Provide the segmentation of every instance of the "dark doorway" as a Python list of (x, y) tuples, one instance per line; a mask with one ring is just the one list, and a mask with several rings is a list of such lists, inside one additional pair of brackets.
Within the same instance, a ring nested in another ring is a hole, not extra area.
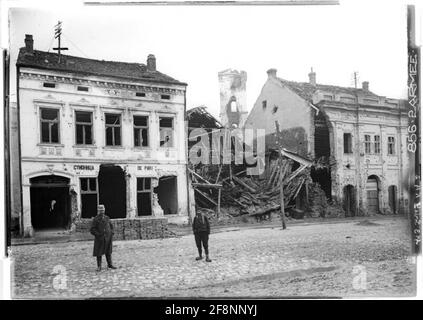
[(144, 177), (144, 178), (140, 177), (142, 178), (137, 178), (137, 211), (139, 216), (148, 216), (152, 215), (152, 189), (151, 178)]
[(389, 206), (392, 212), (392, 213), (396, 214), (397, 212), (397, 187), (394, 185), (392, 185), (388, 187)]
[(348, 185), (344, 187), (343, 192), (343, 206), (345, 213), (346, 216), (349, 217), (355, 216), (356, 205), (355, 196), (355, 191), (354, 186), (350, 185)]
[(58, 176), (50, 175), (37, 177), (30, 180), (31, 185), (30, 189), (31, 217), (32, 225), (35, 230), (50, 229), (64, 229), (69, 228), (71, 210), (69, 190), (69, 179)]
[(167, 176), (159, 178), (159, 185), (155, 190), (158, 195), (158, 201), (164, 212), (164, 214), (177, 214), (178, 212), (177, 180), (176, 176)]
[(121, 167), (112, 165), (101, 165), (98, 177), (99, 195), (99, 204), (103, 204), (105, 207), (105, 213), (111, 218), (126, 218), (126, 184), (124, 171)]
[(314, 135), (314, 145), (315, 159), (319, 161), (322, 166), (316, 169), (314, 168), (311, 169), (311, 175), (313, 182), (319, 183), (322, 189), (325, 193), (327, 199), (332, 200), (331, 187), (331, 172), (329, 164), (330, 152), (330, 134), (328, 122), (323, 112), (320, 110), (316, 116), (315, 114), (314, 123), (315, 130)]
[(379, 213), (379, 189), (378, 180), (376, 176), (372, 175), (373, 176), (369, 176), (366, 185), (367, 200), (368, 212), (371, 214), (375, 214)]

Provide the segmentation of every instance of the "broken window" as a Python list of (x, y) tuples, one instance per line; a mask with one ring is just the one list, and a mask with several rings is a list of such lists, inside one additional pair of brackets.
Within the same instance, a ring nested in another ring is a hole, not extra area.
[(365, 135), (364, 138), (365, 152), (366, 154), (370, 154), (371, 152), (371, 139), (370, 135)]
[(81, 202), (82, 206), (81, 211), (81, 218), (90, 218), (96, 216), (97, 212), (98, 199), (98, 195), (97, 178), (80, 178), (81, 198)]
[(272, 111), (274, 115), (278, 110), (278, 106), (274, 106)]
[(118, 114), (107, 114), (105, 115), (106, 121), (106, 145), (109, 146), (120, 146), (121, 144), (121, 116)]
[(178, 204), (177, 181), (177, 176), (165, 176), (160, 178), (158, 186), (155, 190), (158, 196), (158, 201), (165, 215), (170, 214), (178, 214)]
[(352, 137), (351, 133), (344, 133), (344, 153), (349, 154), (353, 153), (352, 152)]
[(148, 117), (146, 116), (134, 116), (134, 145), (137, 147), (148, 147), (149, 143), (148, 142)]
[(236, 101), (234, 101), (236, 100), (232, 101), (230, 105), (231, 105), (231, 112), (237, 112), (238, 110)]
[(381, 150), (380, 140), (380, 136), (379, 135), (375, 135), (374, 138), (374, 153), (376, 154), (380, 154)]
[(262, 102), (262, 107), (264, 111), (267, 107), (267, 101), (265, 100), (263, 101)]
[(389, 137), (388, 138), (388, 155), (394, 155), (395, 153), (395, 138), (391, 136)]
[(147, 216), (152, 214), (152, 197), (151, 178), (137, 178), (137, 204), (138, 216)]
[(93, 144), (92, 143), (92, 113), (90, 112), (78, 111), (75, 112), (76, 126), (76, 144), (89, 145)]
[(174, 135), (173, 128), (173, 118), (171, 117), (160, 117), (160, 146), (163, 147), (173, 147), (173, 133)]
[(60, 122), (59, 117), (59, 109), (53, 109), (41, 108), (41, 143), (59, 143), (59, 126)]

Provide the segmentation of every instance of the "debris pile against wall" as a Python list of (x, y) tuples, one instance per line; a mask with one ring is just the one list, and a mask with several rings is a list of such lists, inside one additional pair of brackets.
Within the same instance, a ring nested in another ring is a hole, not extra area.
[[(311, 183), (310, 172), (308, 163), (299, 163), (288, 157), (283, 157), (281, 161), (272, 161), (269, 168), (269, 179), (262, 179), (257, 176), (248, 176), (245, 170), (240, 170), (231, 165), (227, 165), (216, 169), (211, 166), (204, 166), (196, 170), (190, 170), (191, 176), (192, 184), (196, 193), (196, 201), (197, 207), (202, 208), (214, 209), (215, 214), (207, 216), (217, 217), (226, 215), (235, 216), (246, 215), (258, 218), (258, 220), (274, 211), (280, 210), (280, 200), (281, 180), (283, 184), (284, 196), (284, 208), (288, 209), (295, 206), (295, 199), (303, 188), (308, 184)], [(210, 209), (205, 212), (211, 213)], [(223, 210), (224, 214), (220, 215)]]
[[(125, 240), (148, 239), (166, 238), (172, 236), (171, 232), (168, 231), (167, 222), (167, 218), (155, 218), (153, 219), (110, 219), (113, 225), (114, 231), (114, 240)], [(76, 232), (90, 232), (91, 222), (92, 224), (92, 219), (82, 219), (76, 223)]]

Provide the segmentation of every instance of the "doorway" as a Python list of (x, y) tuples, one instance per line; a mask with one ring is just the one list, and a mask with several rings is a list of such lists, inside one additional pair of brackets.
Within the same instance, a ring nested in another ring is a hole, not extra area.
[(165, 176), (160, 178), (158, 186), (155, 191), (157, 192), (158, 196), (158, 201), (163, 210), (165, 215), (170, 214), (178, 214), (178, 204), (177, 181), (177, 176)]
[(100, 165), (100, 170), (98, 176), (99, 198), (99, 204), (103, 204), (105, 207), (105, 212), (111, 219), (116, 218), (126, 218), (126, 183), (124, 171), (121, 167), (113, 165)]
[(69, 228), (70, 224), (71, 205), (69, 191), (69, 179), (60, 176), (50, 175), (31, 178), (30, 181), (31, 185), (30, 190), (31, 216), (32, 225), (35, 230), (56, 229), (65, 229)]
[(373, 175), (368, 177), (366, 185), (367, 201), (367, 205), (369, 214), (375, 214), (379, 213), (379, 187), (378, 178)]
[(354, 186), (350, 185), (348, 185), (344, 187), (343, 192), (343, 206), (345, 213), (346, 217), (351, 217), (355, 216), (355, 212), (356, 208), (355, 203), (355, 193)]
[(392, 185), (388, 187), (388, 194), (389, 202), (389, 206), (392, 212), (392, 213), (397, 214), (397, 187), (394, 185)]

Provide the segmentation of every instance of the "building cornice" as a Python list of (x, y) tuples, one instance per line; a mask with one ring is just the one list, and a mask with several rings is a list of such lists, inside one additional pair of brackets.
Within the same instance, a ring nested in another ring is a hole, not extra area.
[(183, 95), (185, 91), (181, 89), (177, 88), (171, 88), (158, 86), (147, 84), (138, 84), (130, 83), (123, 81), (115, 81), (107, 79), (103, 80), (96, 80), (84, 79), (80, 77), (68, 75), (54, 75), (42, 74), (35, 72), (27, 71), (23, 71), (21, 69), (19, 75), (20, 79), (25, 79), (43, 81), (50, 81), (60, 83), (75, 85), (82, 85), (93, 86), (108, 90), (110, 90), (109, 94), (113, 96), (118, 93), (112, 90), (127, 90), (136, 92), (155, 93), (161, 93), (177, 95)]

